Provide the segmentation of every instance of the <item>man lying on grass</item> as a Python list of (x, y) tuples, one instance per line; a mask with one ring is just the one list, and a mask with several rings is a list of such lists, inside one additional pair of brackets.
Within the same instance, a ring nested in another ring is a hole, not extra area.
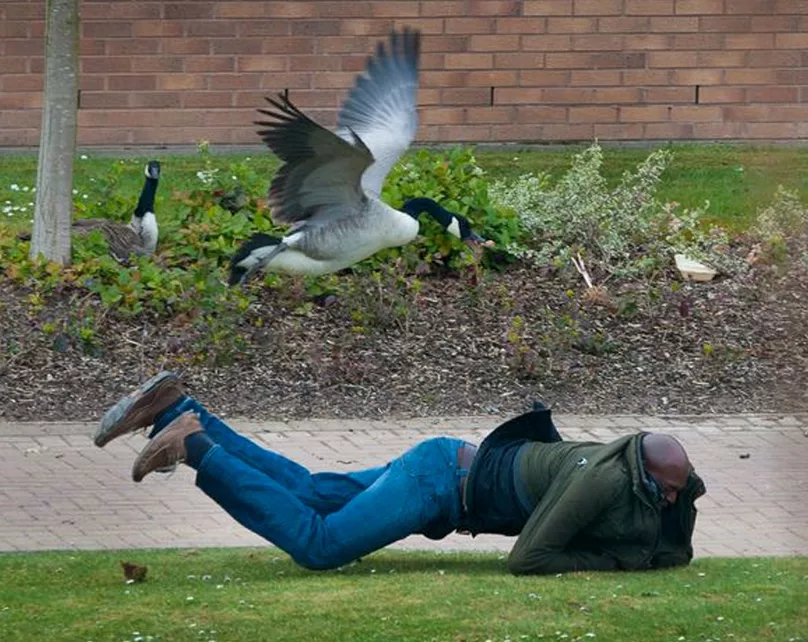
[(108, 410), (94, 438), (99, 448), (119, 436), (153, 425), (149, 441), (133, 464), (133, 479), (138, 483), (151, 471), (167, 472), (182, 462), (196, 470), (196, 485), (241, 524), (288, 553), (299, 565), (311, 569), (333, 569), (415, 533), (439, 540), (454, 531), (519, 535), (507, 564), (514, 574), (536, 574), (591, 570), (635, 570), (688, 564), (693, 555), (691, 540), (696, 516), (694, 501), (706, 491), (679, 442), (669, 435), (642, 432), (607, 443), (561, 441), (548, 410), (540, 406), (498, 427), (478, 447), (449, 437), (427, 439), (383, 466), (350, 473), (311, 473), (300, 465), (241, 436), (184, 391), (176, 375), (162, 371)]

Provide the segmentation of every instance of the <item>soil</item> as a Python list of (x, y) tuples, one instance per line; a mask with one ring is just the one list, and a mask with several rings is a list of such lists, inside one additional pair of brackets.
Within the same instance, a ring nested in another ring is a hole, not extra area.
[[(423, 276), (420, 292), (376, 285), (368, 278), (345, 276), (355, 282), (349, 293), (307, 302), (303, 291), (262, 289), (255, 304), (239, 316), (235, 327), (216, 327), (217, 319), (128, 320), (101, 313), (95, 302), (67, 292), (50, 298), (43, 309), (32, 313), (28, 291), (0, 279), (0, 420), (96, 420), (117, 398), (162, 368), (180, 372), (189, 390), (220, 415), (269, 420), (312, 417), (372, 418), (520, 413), (538, 398), (560, 413), (677, 414), (808, 411), (808, 264), (799, 259), (784, 270), (760, 265), (743, 277), (717, 279), (708, 283), (681, 283), (672, 272), (651, 289), (633, 283), (610, 283), (607, 297), (590, 296), (577, 273), (553, 274), (515, 264), (477, 280), (476, 274)], [(82, 341), (77, 331), (45, 332), (42, 324), (66, 319), (67, 327), (91, 308), (97, 314), (92, 341)]]

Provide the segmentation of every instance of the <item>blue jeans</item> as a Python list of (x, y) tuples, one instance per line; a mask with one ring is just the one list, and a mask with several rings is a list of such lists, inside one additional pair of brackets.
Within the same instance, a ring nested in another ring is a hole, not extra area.
[(193, 398), (188, 397), (157, 417), (154, 430), (160, 430), (184, 412), (193, 411), (214, 443), (197, 470), (196, 485), (241, 524), (286, 552), (301, 566), (311, 569), (336, 568), (412, 534), (421, 534), (438, 539), (463, 526), (462, 500), (458, 488), (458, 477), (469, 473), (458, 469), (457, 452), (465, 441), (443, 437), (426, 440), (383, 466), (352, 473), (312, 473), (302, 466), (238, 434)]

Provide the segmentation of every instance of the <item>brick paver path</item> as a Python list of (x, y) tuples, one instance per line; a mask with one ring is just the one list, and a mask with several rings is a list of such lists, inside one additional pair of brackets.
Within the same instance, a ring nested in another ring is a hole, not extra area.
[[(142, 435), (127, 436), (99, 450), (89, 440), (95, 425), (75, 423), (51, 424), (0, 424), (0, 551), (145, 547), (262, 546), (265, 542), (240, 526), (193, 485), (193, 471), (183, 467), (170, 477), (154, 474), (138, 485), (130, 480), (131, 463), (144, 442)], [(565, 439), (606, 441), (642, 428), (674, 433), (682, 440), (709, 491), (700, 501), (695, 542), (696, 556), (739, 556), (808, 554), (808, 415), (681, 417), (598, 417), (561, 415), (554, 417)], [(316, 471), (356, 469), (381, 464), (423, 438), (445, 433), (478, 442), (502, 420), (495, 417), (376, 422), (327, 420), (283, 423), (232, 422), (232, 426)], [(421, 548), (509, 550), (515, 539), (492, 536), (471, 537), (455, 534), (440, 542), (413, 536), (395, 546)]]

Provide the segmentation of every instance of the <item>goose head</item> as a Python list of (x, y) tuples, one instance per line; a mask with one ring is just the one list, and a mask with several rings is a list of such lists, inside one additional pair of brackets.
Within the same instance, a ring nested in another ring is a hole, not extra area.
[(149, 179), (158, 180), (160, 176), (160, 164), (158, 160), (153, 160), (148, 162), (145, 168), (145, 176)]
[(417, 219), (421, 212), (426, 212), (433, 218), (449, 233), (469, 244), (490, 247), (494, 245), (494, 241), (485, 239), (473, 230), (470, 221), (462, 215), (449, 211), (430, 198), (421, 197), (408, 199), (402, 206), (400, 210)]

